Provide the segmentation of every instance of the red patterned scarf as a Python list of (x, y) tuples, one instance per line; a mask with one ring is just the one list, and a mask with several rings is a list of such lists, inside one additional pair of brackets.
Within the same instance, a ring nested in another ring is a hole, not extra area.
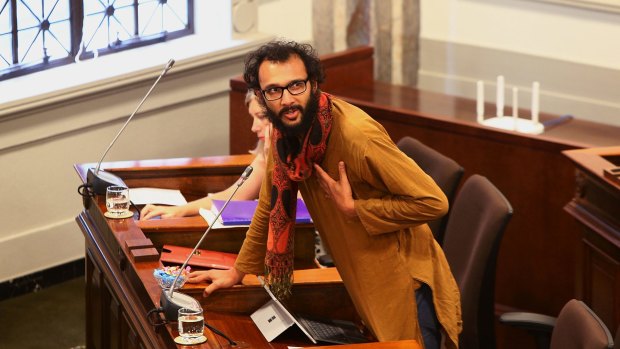
[(297, 182), (304, 181), (312, 175), (314, 163), (320, 163), (323, 158), (327, 145), (332, 123), (330, 96), (322, 92), (319, 97), (319, 106), (317, 114), (304, 138), (300, 152), (294, 157), (290, 154), (279, 154), (283, 151), (277, 145), (283, 138), (281, 131), (274, 127), (271, 139), (274, 158), (274, 167), (272, 177), (271, 206), (266, 256), (265, 261), (266, 282), (276, 297), (283, 299), (287, 298), (291, 292), (294, 255), (294, 250), (293, 252), (297, 194), (298, 188)]

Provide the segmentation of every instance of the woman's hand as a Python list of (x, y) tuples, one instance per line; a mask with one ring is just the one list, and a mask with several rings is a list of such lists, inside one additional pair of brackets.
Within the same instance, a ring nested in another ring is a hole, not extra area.
[(160, 215), (162, 219), (168, 218), (172, 218), (181, 217), (185, 216), (185, 212), (181, 206), (160, 206), (148, 204), (141, 210), (140, 215), (140, 220), (147, 220)]

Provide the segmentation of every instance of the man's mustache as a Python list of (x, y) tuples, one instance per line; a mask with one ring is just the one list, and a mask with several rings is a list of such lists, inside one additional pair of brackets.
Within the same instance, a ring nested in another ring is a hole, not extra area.
[(279, 112), (279, 116), (281, 119), (284, 115), (284, 114), (292, 111), (297, 110), (301, 113), (303, 113), (303, 108), (299, 105), (294, 105), (292, 106), (285, 107)]

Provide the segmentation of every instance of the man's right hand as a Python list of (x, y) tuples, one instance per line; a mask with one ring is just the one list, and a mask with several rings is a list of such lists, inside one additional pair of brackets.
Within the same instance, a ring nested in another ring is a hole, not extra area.
[(223, 288), (228, 288), (240, 283), (246, 274), (234, 268), (227, 270), (219, 270), (211, 269), (213, 270), (191, 272), (188, 276), (188, 282), (193, 283), (203, 282), (206, 281), (211, 283), (205, 288), (204, 294), (205, 298), (218, 289)]

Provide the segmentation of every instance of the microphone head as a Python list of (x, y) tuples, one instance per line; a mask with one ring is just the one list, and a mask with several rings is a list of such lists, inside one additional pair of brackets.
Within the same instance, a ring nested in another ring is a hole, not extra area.
[(252, 166), (247, 166), (240, 178), (237, 182), (237, 187), (240, 187), (248, 178), (252, 172), (253, 170)]
[(172, 68), (173, 64), (174, 66), (175, 61), (174, 59), (170, 59), (167, 63), (165, 69), (165, 71), (167, 71)]
[(253, 168), (252, 166), (248, 166), (244, 171), (241, 176), (244, 180), (248, 178), (251, 174), (253, 172)]

